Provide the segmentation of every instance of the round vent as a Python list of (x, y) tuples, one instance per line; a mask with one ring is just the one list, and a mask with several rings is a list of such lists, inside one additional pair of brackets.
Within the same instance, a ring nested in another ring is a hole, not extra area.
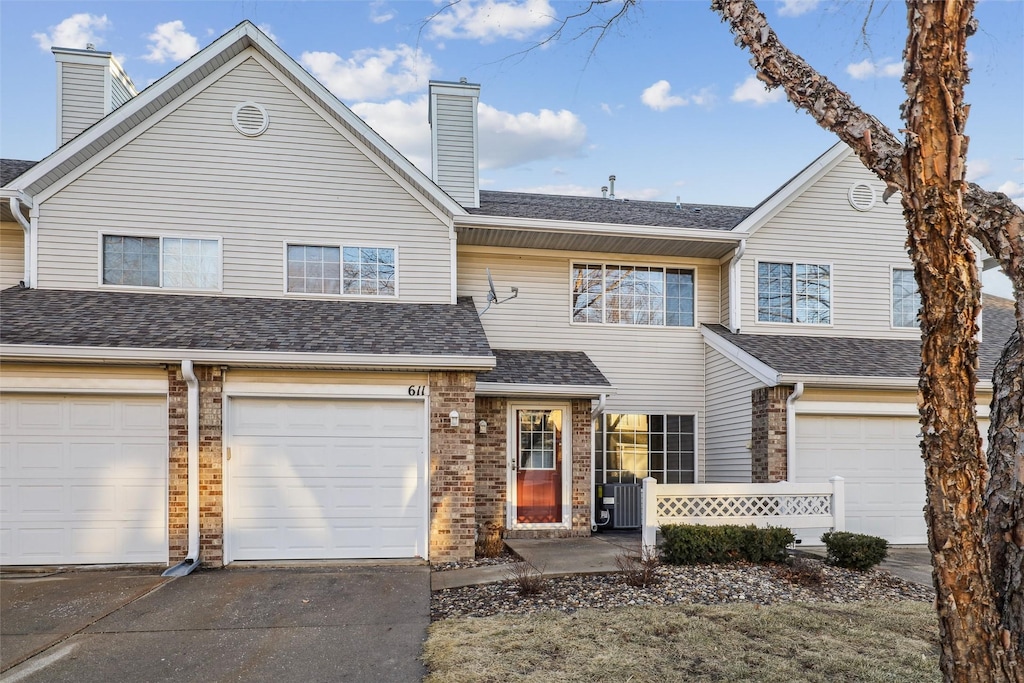
[(242, 134), (248, 136), (257, 136), (265, 132), (269, 124), (269, 117), (265, 108), (261, 105), (251, 101), (247, 101), (235, 106), (232, 116), (233, 125)]
[(861, 211), (869, 211), (876, 205), (876, 194), (874, 188), (870, 185), (866, 183), (856, 183), (850, 187), (848, 194), (849, 202), (854, 209)]

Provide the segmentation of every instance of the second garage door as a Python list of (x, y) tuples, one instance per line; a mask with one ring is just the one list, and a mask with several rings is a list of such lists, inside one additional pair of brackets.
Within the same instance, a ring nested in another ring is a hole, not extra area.
[(423, 401), (384, 400), (231, 398), (229, 408), (229, 423), (226, 504), (226, 555), (228, 560), (277, 560), (426, 557), (427, 521), (426, 425)]
[(846, 530), (884, 537), (892, 544), (926, 544), (924, 465), (920, 453), (918, 434), (921, 428), (914, 417), (851, 416), (799, 415), (797, 424), (796, 482), (822, 482), (837, 474), (846, 479)]

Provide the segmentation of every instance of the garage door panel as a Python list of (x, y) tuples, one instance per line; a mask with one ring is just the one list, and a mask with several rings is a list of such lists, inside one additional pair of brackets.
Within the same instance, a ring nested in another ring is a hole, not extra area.
[(166, 399), (162, 397), (77, 395), (71, 396), (7, 395), (2, 398), (5, 437), (0, 449), (4, 485), (0, 489), (4, 542), (3, 561), (9, 564), (165, 562), (167, 558), (167, 451)]
[(231, 560), (411, 557), (425, 555), (426, 520), (425, 410), (423, 401), (332, 399), (271, 399), (237, 398), (230, 401), (230, 445), (232, 456), (228, 462), (229, 552)]

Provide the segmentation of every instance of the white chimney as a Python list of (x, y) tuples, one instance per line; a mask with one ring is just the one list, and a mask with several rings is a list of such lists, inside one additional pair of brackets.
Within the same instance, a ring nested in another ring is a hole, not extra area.
[(133, 83), (110, 52), (54, 47), (52, 51), (55, 57), (57, 69), (57, 147), (62, 145), (135, 96), (137, 91)]
[(478, 139), (477, 111), (480, 89), (480, 85), (467, 83), (465, 78), (458, 83), (434, 81), (429, 81), (429, 105), (428, 120), (431, 125), (432, 179), (454, 199), (466, 208), (479, 208)]

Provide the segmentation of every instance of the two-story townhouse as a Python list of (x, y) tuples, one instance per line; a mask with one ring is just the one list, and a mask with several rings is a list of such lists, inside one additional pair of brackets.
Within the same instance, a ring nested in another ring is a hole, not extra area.
[[(419, 557), (437, 561), (472, 557), (475, 534), (495, 524), (518, 536), (582, 536), (606, 521), (594, 499), (595, 484), (637, 481), (647, 475), (669, 482), (849, 477), (851, 506), (873, 504), (877, 483), (904, 488), (882, 465), (856, 468), (886, 438), (909, 463), (912, 434), (876, 437), (888, 418), (901, 428), (912, 419), (915, 332), (904, 328), (909, 305), (899, 212), (863, 200), (879, 190), (844, 147), (835, 148), (756, 209), (479, 191), (475, 116), (479, 87), (465, 83), (431, 83), (433, 178), (427, 178), (250, 23), (244, 22), (138, 95), (108, 53), (56, 49), (61, 110), (57, 151), (34, 166), (5, 164), (0, 264), (6, 288), (2, 294), (2, 564), (231, 562), (236, 560)], [(900, 323), (887, 325), (898, 286)], [(901, 366), (883, 366), (898, 346)]]

